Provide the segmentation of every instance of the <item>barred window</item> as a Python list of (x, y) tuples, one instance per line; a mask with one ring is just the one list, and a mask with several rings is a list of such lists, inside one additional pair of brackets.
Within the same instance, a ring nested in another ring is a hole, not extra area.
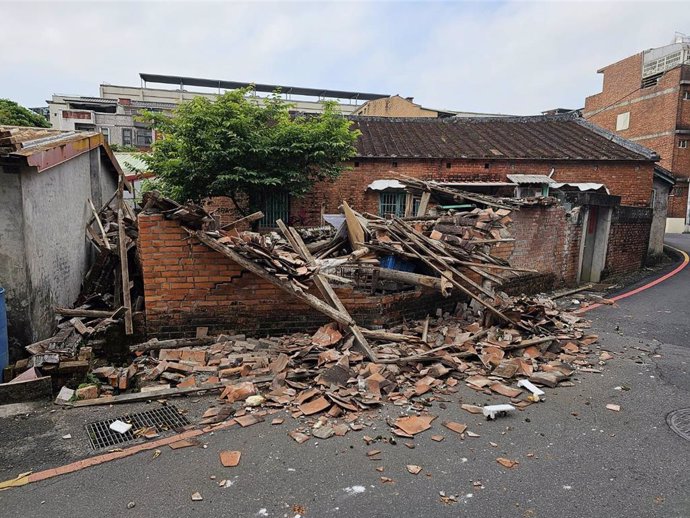
[(383, 217), (387, 215), (394, 215), (400, 217), (404, 215), (405, 210), (406, 192), (388, 191), (380, 193), (379, 204), (379, 215)]

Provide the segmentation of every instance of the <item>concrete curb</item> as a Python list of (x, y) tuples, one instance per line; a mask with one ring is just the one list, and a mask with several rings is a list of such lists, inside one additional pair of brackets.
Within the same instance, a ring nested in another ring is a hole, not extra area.
[(231, 420), (220, 424), (194, 429), (165, 438), (132, 446), (121, 451), (115, 451), (99, 455), (54, 468), (49, 469), (34, 473), (29, 472), (21, 475), (14, 479), (0, 482), (0, 491), (14, 487), (19, 487), (31, 483), (78, 471), (87, 468), (134, 455), (134, 454), (159, 448), (181, 440), (193, 438), (218, 430), (226, 429), (236, 425), (235, 421)]

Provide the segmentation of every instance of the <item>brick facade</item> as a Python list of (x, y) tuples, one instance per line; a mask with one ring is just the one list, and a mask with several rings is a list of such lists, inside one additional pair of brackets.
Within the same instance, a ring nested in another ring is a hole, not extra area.
[[(678, 178), (690, 178), (690, 147), (679, 148), (679, 140), (690, 140), (690, 135), (684, 135), (678, 131), (690, 130), (690, 99), (684, 99), (690, 93), (690, 65), (682, 65), (667, 71), (660, 77), (657, 85), (641, 89), (643, 53), (639, 53), (599, 70), (604, 75), (602, 92), (586, 98), (583, 116), (592, 122), (625, 138), (656, 151), (661, 156), (660, 165), (669, 170)], [(668, 218), (685, 218), (688, 198), (688, 182), (679, 182), (674, 196), (669, 200)], [(629, 128), (617, 130), (617, 116), (629, 112)]]
[(644, 161), (634, 162), (595, 162), (571, 160), (567, 161), (443, 160), (405, 159), (393, 160), (361, 158), (347, 164), (350, 170), (346, 171), (335, 181), (318, 183), (306, 196), (291, 199), (291, 218), (303, 225), (319, 225), (322, 212), (335, 213), (344, 200), (361, 212), (378, 213), (380, 191), (367, 190), (367, 186), (377, 179), (392, 179), (398, 173), (427, 180), (472, 182), (481, 181), (506, 182), (508, 174), (549, 174), (554, 171), (553, 178), (560, 182), (594, 182), (606, 184), (612, 194), (621, 196), (623, 204), (634, 206), (649, 206), (653, 181), (653, 163)]

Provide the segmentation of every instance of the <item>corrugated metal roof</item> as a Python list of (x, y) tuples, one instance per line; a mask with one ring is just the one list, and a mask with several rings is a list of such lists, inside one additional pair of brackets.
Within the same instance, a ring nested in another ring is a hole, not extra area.
[(516, 184), (534, 184), (555, 183), (555, 181), (551, 178), (549, 176), (536, 174), (507, 174), (506, 177)]
[(141, 157), (147, 153), (135, 153), (115, 152), (114, 154), (123, 171), (128, 175), (146, 172), (148, 171), (148, 166)]
[(352, 116), (353, 126), (362, 133), (356, 145), (358, 158), (430, 158), (483, 159), (582, 160), (620, 160), (647, 161), (659, 159), (656, 153), (607, 132), (571, 114), (548, 116), (484, 118), (389, 118)]

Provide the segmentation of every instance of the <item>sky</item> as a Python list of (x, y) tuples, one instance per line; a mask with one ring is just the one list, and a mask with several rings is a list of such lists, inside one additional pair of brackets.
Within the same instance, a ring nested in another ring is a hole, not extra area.
[(28, 106), (43, 106), (53, 93), (97, 95), (99, 83), (140, 85), (139, 72), (402, 95), (430, 108), (494, 113), (533, 114), (556, 107), (577, 108), (584, 106), (585, 97), (601, 91), (602, 77), (596, 70), (644, 49), (670, 44), (676, 31), (690, 33), (690, 10), (686, 2), (533, 2), (529, 1), (439, 2), (309, 2), (151, 1), (145, 2), (65, 1), (33, 2), (0, 0), (0, 95)]

